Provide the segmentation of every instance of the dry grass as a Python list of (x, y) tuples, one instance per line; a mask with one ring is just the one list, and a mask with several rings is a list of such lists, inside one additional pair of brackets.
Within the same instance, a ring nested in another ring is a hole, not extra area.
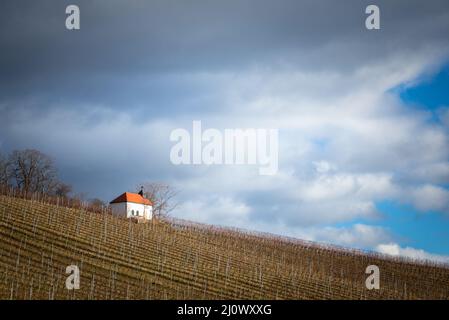
[[(327, 248), (309, 243), (265, 235), (259, 235), (233, 230), (184, 223), (180, 221), (162, 221), (151, 224), (137, 224), (109, 215), (5, 196), (0, 196), (0, 299), (449, 299), (449, 268), (428, 263), (417, 263), (334, 248)], [(379, 265), (381, 274), (381, 289), (368, 291), (365, 287), (365, 267), (371, 264)], [(81, 289), (68, 291), (65, 287), (65, 267), (72, 264), (78, 265), (81, 273)]]

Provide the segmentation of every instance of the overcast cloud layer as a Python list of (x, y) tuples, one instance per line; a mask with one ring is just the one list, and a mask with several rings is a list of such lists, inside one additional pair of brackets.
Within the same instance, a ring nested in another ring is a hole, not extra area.
[[(75, 186), (76, 191), (109, 200), (123, 191), (132, 190), (141, 181), (168, 181), (179, 189), (181, 205), (173, 215), (201, 222), (234, 226), (379, 251), (444, 261), (446, 258), (403, 247), (393, 230), (375, 225), (385, 217), (376, 204), (385, 200), (407, 205), (424, 214), (431, 211), (449, 217), (449, 179), (448, 108), (442, 105), (435, 120), (429, 111), (404, 105), (393, 89), (399, 86), (412, 86), (437, 70), (449, 59), (449, 3), (445, 1), (375, 1), (381, 9), (381, 31), (369, 31), (364, 28), (366, 1), (280, 1), (164, 1), (76, 1), (81, 10), (81, 30), (73, 32), (64, 28), (66, 1), (4, 1), (0, 13), (0, 147), (2, 152), (23, 148), (36, 148), (55, 157), (62, 178)], [(173, 166), (169, 160), (171, 130), (182, 127), (191, 130), (192, 120), (201, 120), (204, 128), (278, 128), (280, 133), (280, 170), (275, 176), (259, 176), (256, 166)]]

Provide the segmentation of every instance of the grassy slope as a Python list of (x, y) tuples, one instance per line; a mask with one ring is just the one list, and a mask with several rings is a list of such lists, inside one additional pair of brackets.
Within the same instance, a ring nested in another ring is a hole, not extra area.
[[(114, 217), (44, 204), (33, 201), (0, 196), (0, 299), (220, 299), (224, 298), (255, 299), (329, 299), (426, 298), (449, 299), (449, 269), (440, 267), (387, 259), (340, 250), (334, 250), (303, 243), (247, 234), (235, 231), (201, 227), (176, 227), (164, 221), (154, 224), (136, 224)], [(381, 289), (368, 291), (365, 287), (365, 267), (370, 264), (379, 265), (381, 274)], [(72, 264), (78, 265), (81, 273), (81, 289), (69, 291), (65, 287), (65, 267)]]

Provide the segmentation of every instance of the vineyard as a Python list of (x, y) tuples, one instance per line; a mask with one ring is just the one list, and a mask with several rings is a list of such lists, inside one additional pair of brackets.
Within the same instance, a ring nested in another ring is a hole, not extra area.
[[(449, 299), (449, 267), (426, 262), (414, 262), (409, 260), (388, 258), (378, 255), (318, 245), (291, 239), (183, 222), (179, 220), (160, 220), (154, 223), (138, 224), (103, 213), (45, 203), (40, 200), (21, 199), (1, 195), (0, 200), (0, 299)], [(365, 268), (373, 264), (380, 268), (380, 290), (367, 290), (365, 286)], [(65, 283), (67, 276), (65, 268), (70, 265), (77, 265), (80, 271), (80, 289), (68, 290)]]

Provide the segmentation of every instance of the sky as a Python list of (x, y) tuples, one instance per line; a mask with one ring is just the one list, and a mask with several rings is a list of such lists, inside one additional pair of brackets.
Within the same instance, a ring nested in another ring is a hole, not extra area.
[[(39, 1), (5, 0), (0, 15), (0, 152), (5, 154), (15, 149), (36, 148), (55, 159), (61, 179), (73, 186), (75, 191), (108, 201), (146, 181), (163, 181), (179, 190), (179, 206), (172, 216), (194, 221), (266, 232), (395, 255), (449, 262), (449, 10), (447, 0), (347, 1), (302, 0), (152, 1)], [(170, 161), (170, 132), (178, 127), (192, 130), (193, 120), (200, 120), (204, 128), (271, 128), (279, 130), (279, 170), (274, 176), (260, 176), (256, 167), (241, 165), (173, 165)], [(80, 7), (80, 30), (67, 30), (65, 9), (71, 3)], [(365, 9), (371, 3), (380, 7), (380, 30), (367, 30)]]

